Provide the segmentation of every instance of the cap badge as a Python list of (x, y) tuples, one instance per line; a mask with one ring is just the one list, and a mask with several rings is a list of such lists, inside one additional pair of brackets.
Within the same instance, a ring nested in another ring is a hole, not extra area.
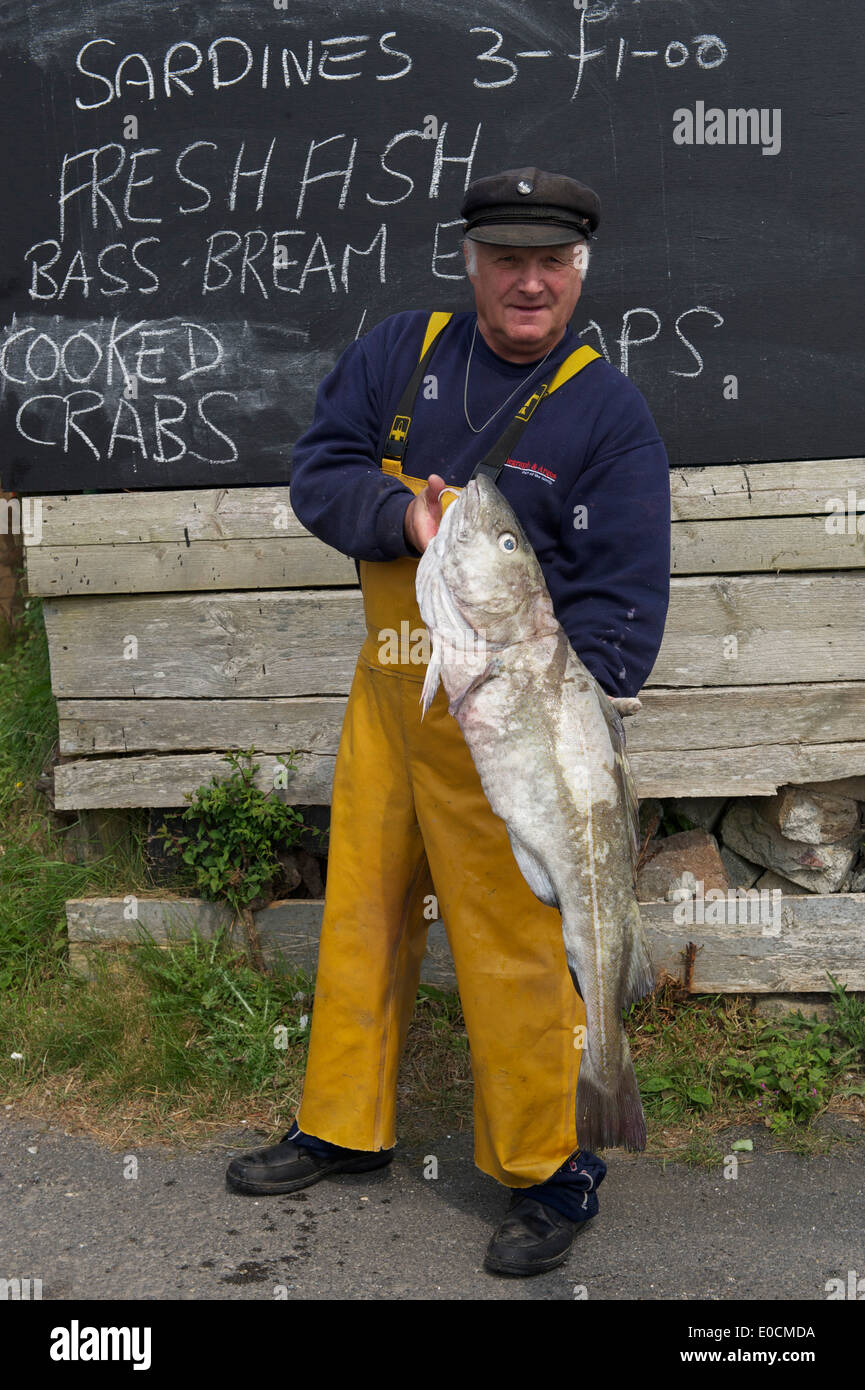
[(529, 195), (533, 190), (533, 185), (530, 181), (523, 179), (518, 182), (516, 186), (518, 192), (523, 195)]

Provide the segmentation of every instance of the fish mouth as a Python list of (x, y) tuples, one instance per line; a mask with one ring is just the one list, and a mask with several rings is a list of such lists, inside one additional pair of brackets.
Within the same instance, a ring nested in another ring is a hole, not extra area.
[(477, 480), (473, 479), (463, 488), (458, 507), (458, 514), (459, 518), (456, 539), (466, 543), (477, 529), (481, 507), (480, 489)]

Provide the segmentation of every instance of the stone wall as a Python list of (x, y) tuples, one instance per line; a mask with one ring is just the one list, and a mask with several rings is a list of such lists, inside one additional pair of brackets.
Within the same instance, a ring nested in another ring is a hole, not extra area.
[[(638, 880), (638, 895), (642, 901), (681, 898), (700, 881), (706, 889), (781, 889), (785, 894), (865, 892), (865, 777), (858, 776), (834, 781), (782, 786), (772, 797), (648, 799), (641, 804), (641, 827), (645, 842)], [(666, 834), (673, 825), (690, 826)]]

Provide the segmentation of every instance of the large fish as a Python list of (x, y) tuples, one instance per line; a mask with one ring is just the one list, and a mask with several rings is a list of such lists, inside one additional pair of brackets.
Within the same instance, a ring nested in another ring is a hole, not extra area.
[[(431, 636), (431, 654), (421, 698), (425, 714), (441, 679), (493, 812), (504, 820), (519, 870), (537, 898), (561, 912), (566, 957), (573, 981), (586, 1006), (587, 1027), (577, 1090), (577, 1137), (582, 1148), (645, 1148), (645, 1122), (622, 1016), (623, 1009), (653, 990), (654, 976), (635, 892), (635, 868), (638, 851), (638, 803), (627, 762), (622, 720), (614, 704), (575, 653), (555, 615), (541, 567), (511, 507), (490, 479), (480, 474), (446, 508), (438, 531), (419, 560), (416, 588), (420, 612)], [(623, 713), (639, 708), (639, 701), (620, 700)]]

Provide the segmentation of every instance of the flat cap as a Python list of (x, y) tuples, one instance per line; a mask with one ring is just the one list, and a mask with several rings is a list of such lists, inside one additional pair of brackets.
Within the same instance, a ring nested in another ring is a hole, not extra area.
[(466, 222), (464, 235), (472, 240), (496, 244), (524, 246), (563, 244), (583, 238), (591, 238), (600, 221), (600, 200), (592, 189), (574, 179), (528, 166), (475, 180), (467, 189), (459, 212)]

